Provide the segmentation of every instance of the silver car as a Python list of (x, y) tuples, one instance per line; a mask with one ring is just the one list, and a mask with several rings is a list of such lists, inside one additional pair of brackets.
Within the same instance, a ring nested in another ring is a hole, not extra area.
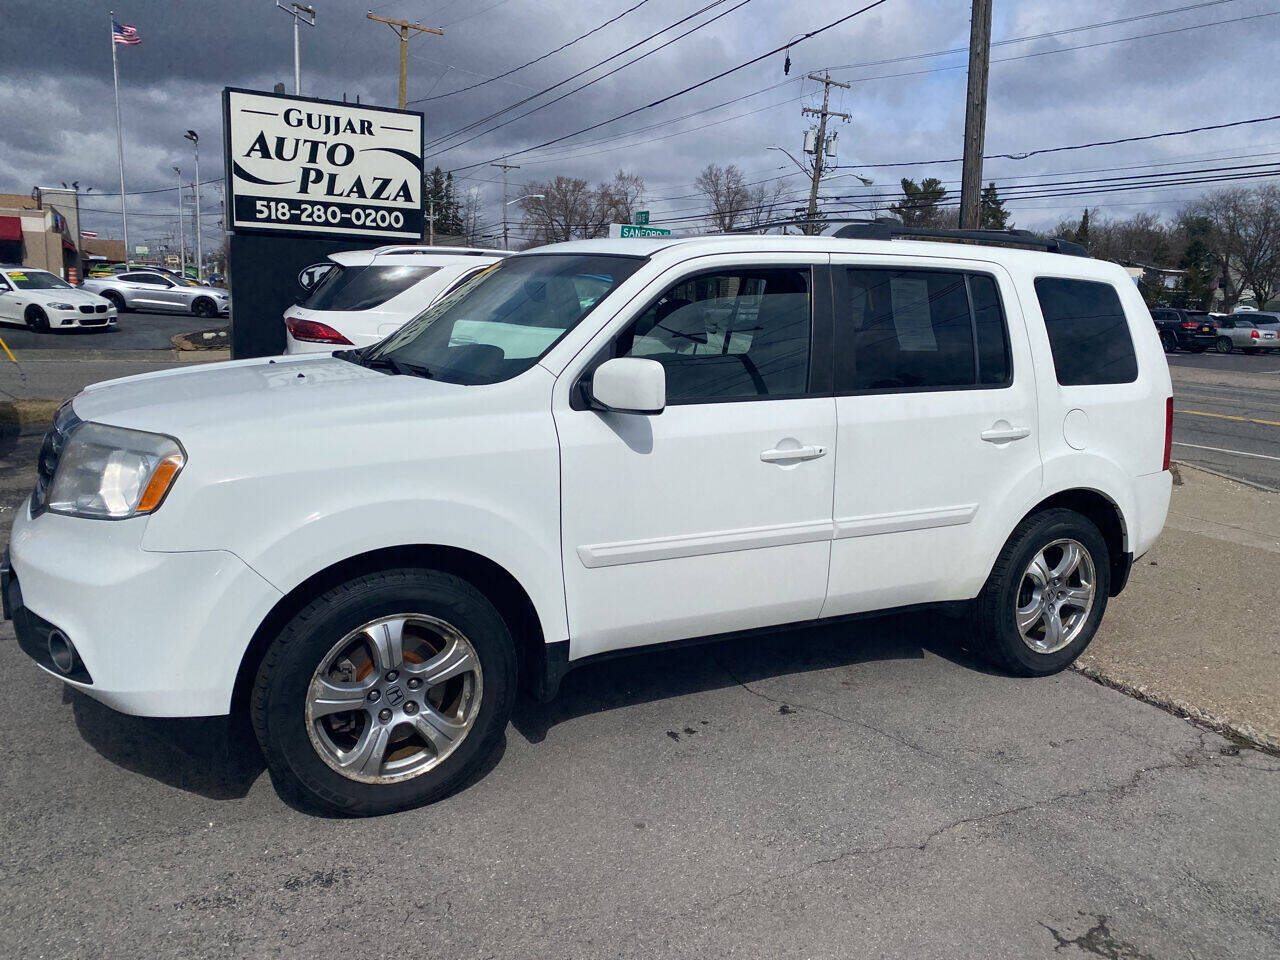
[(198, 316), (211, 318), (229, 312), (229, 295), (226, 290), (200, 284), (156, 271), (137, 270), (116, 275), (85, 280), (81, 289), (100, 295), (113, 303), (119, 312), (131, 309), (171, 312), (192, 313)]
[(1215, 347), (1218, 353), (1230, 353), (1234, 349), (1240, 349), (1247, 353), (1256, 353), (1262, 350), (1280, 350), (1280, 325), (1276, 315), (1251, 311), (1247, 313), (1219, 316), (1216, 320), (1219, 335)]

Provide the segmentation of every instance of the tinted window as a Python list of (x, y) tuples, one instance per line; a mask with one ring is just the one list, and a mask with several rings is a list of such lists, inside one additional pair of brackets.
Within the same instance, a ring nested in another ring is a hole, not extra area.
[(847, 270), (843, 305), (837, 317), (837, 389), (842, 392), (938, 389), (1003, 385), (1011, 380), (1005, 322), (996, 285), (991, 276), (945, 271), (856, 268)]
[(154, 274), (142, 273), (129, 273), (119, 276), (122, 281), (152, 285), (169, 286), (168, 282), (162, 278)]
[(668, 403), (798, 396), (807, 390), (810, 343), (810, 273), (809, 269), (780, 268), (725, 272), (692, 277), (669, 288), (619, 339), (615, 355), (655, 359), (665, 367)]
[(1137, 379), (1137, 363), (1126, 318), (1116, 290), (1108, 283), (1044, 277), (1035, 279), (1035, 288), (1048, 333), (1058, 381), (1062, 385), (1087, 385), (1131, 382)]
[(530, 368), (597, 304), (603, 281), (606, 295), (636, 271), (645, 261), (637, 257), (534, 254), (501, 260), (431, 306), (385, 340), (362, 353), (364, 363), (384, 357), (425, 372), (434, 379), (470, 384), (493, 383), (508, 379)]
[(422, 266), (343, 266), (330, 270), (301, 304), (305, 309), (322, 310), (364, 310), (379, 306), (436, 271), (438, 267)]
[(1280, 325), (1280, 318), (1273, 315), (1263, 314), (1254, 314), (1252, 318), (1255, 325), (1260, 327)]

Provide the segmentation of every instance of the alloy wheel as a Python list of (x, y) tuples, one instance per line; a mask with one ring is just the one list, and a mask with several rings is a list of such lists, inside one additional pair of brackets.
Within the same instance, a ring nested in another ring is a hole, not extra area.
[(478, 654), (463, 633), (445, 621), (425, 614), (405, 613), (376, 619), (354, 630), (333, 645), (314, 672), (306, 696), (305, 720), (310, 741), (323, 761), (346, 778), (367, 783), (391, 783), (416, 777), (439, 765), (459, 746), (476, 721), (482, 694), (482, 673)]
[(1088, 550), (1075, 539), (1059, 539), (1048, 544), (1034, 556), (1023, 575), (1016, 598), (1015, 622), (1024, 643), (1038, 654), (1052, 654), (1070, 645), (1083, 631), (1095, 602), (1097, 586), (1094, 564)]

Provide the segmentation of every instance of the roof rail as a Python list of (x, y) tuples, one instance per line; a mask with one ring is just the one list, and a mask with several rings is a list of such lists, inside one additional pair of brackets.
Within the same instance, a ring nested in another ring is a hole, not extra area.
[(993, 243), (1031, 247), (1049, 252), (1086, 257), (1091, 256), (1085, 247), (1072, 241), (1038, 235), (1026, 230), (967, 230), (909, 226), (895, 222), (876, 221), (849, 224), (838, 229), (833, 235), (838, 238), (853, 239), (888, 240), (905, 237), (927, 239), (963, 240), (989, 244)]
[(389, 245), (376, 248), (370, 252), (376, 255), (420, 255), (451, 254), (461, 256), (487, 256), (500, 252), (495, 249), (479, 248), (460, 246), (454, 247), (442, 245), (433, 246), (421, 244), (406, 244), (404, 245)]

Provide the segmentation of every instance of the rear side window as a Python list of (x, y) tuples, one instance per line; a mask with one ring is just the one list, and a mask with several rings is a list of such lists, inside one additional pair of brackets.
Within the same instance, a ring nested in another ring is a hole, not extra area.
[(311, 293), (300, 305), (307, 309), (335, 311), (342, 310), (362, 310), (374, 308), (406, 290), (440, 268), (430, 266), (372, 266), (343, 266), (329, 270)]
[(987, 275), (948, 271), (847, 268), (836, 329), (837, 389), (841, 393), (955, 389), (1003, 386), (1010, 382), (1010, 362), (1005, 320), (995, 280)]
[(1123, 308), (1115, 288), (1107, 283), (1071, 279), (1042, 277), (1035, 280), (1035, 287), (1050, 342), (1058, 383), (1064, 386), (1128, 383), (1137, 380), (1137, 361)]

